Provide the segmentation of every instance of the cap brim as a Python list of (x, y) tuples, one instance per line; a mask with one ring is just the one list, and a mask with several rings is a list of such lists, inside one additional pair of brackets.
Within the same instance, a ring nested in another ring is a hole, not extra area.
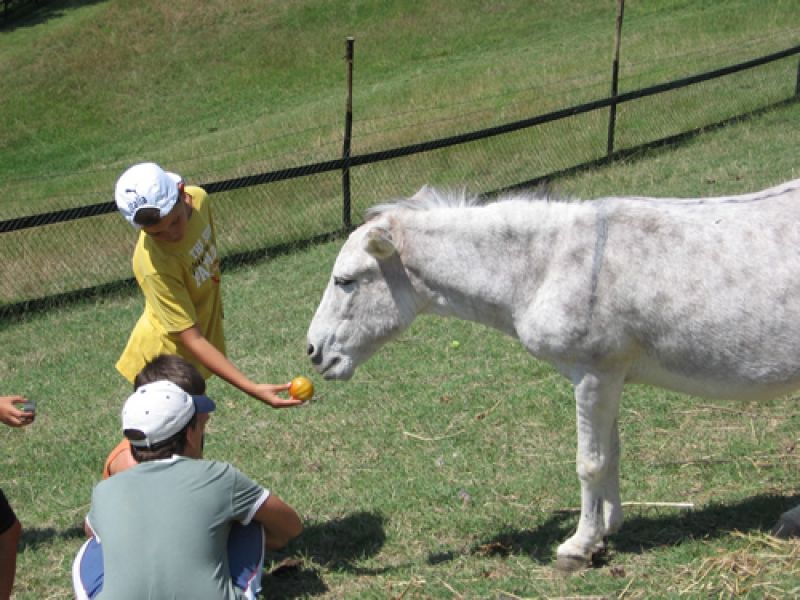
[(192, 395), (195, 407), (197, 413), (209, 413), (214, 411), (216, 407), (215, 402), (205, 395)]

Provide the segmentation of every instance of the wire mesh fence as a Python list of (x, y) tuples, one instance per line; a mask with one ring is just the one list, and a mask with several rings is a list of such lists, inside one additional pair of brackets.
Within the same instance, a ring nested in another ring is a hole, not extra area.
[[(682, 80), (607, 97), (608, 85), (601, 78), (581, 85), (571, 97), (581, 103), (562, 108), (537, 102), (536, 116), (450, 137), (435, 137), (439, 129), (416, 125), (423, 140), (413, 145), (382, 149), (372, 143), (371, 132), (379, 130), (384, 144), (390, 129), (408, 127), (409, 119), (370, 117), (353, 123), (353, 153), (347, 162), (335, 156), (342, 149), (324, 141), (312, 153), (283, 156), (281, 170), (255, 171), (260, 160), (241, 161), (237, 177), (221, 181), (188, 181), (206, 186), (213, 197), (221, 257), (229, 264), (267, 255), (272, 251), (343, 232), (350, 219), (357, 225), (366, 207), (402, 195), (409, 195), (425, 184), (434, 183), (439, 186), (468, 186), (474, 193), (488, 193), (521, 185), (532, 185), (557, 173), (607, 159), (609, 106), (616, 104), (615, 153), (620, 154), (797, 98), (799, 46), (760, 58)], [(34, 305), (85, 294), (131, 281), (130, 257), (136, 239), (132, 229), (118, 216), (109, 196), (118, 172), (103, 171), (68, 174), (36, 181), (37, 209), (49, 212), (30, 215), (25, 189), (33, 182), (17, 181), (19, 193), (3, 206), (0, 215), (0, 254), (3, 258), (3, 276), (0, 280), (0, 317)], [(352, 199), (343, 212), (342, 171), (349, 168)], [(312, 156), (330, 158), (321, 162), (302, 162)], [(499, 122), (503, 112), (495, 109)]]

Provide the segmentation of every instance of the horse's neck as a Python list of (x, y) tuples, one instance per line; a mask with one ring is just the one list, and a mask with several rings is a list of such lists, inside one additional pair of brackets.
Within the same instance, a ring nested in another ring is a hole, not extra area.
[(408, 214), (404, 229), (406, 237), (403, 261), (407, 269), (429, 300), (424, 311), (475, 321), (514, 335), (514, 312), (522, 290), (535, 288), (548, 259), (558, 231), (563, 229), (564, 223), (574, 220), (575, 209), (564, 203), (556, 205), (543, 202), (505, 203), (478, 208), (421, 211)]

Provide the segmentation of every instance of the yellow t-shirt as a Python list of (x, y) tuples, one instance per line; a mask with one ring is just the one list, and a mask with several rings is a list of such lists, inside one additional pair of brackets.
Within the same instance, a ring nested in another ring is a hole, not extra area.
[(186, 186), (185, 192), (192, 197), (192, 213), (183, 239), (178, 242), (157, 241), (142, 231), (139, 236), (132, 260), (134, 275), (145, 297), (145, 309), (131, 334), (126, 347), (115, 366), (131, 383), (146, 363), (160, 354), (178, 354), (194, 364), (206, 379), (211, 375), (178, 340), (177, 334), (197, 324), (212, 345), (225, 354), (222, 301), (220, 283), (220, 267), (214, 226), (207, 193), (200, 187)]

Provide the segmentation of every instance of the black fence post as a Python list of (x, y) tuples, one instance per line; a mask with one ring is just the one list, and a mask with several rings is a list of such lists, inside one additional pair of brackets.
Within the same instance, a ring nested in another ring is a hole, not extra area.
[(799, 59), (798, 64), (796, 82), (795, 92), (795, 96), (800, 96), (800, 61)]
[(624, 0), (618, 0), (615, 30), (615, 38), (612, 71), (612, 78), (611, 93), (612, 103), (610, 106), (607, 142), (607, 156), (610, 156), (614, 150), (614, 144), (616, 113), (617, 105), (615, 101), (618, 93), (618, 80), (621, 31), (623, 19), (624, 7)]
[(345, 125), (342, 157), (343, 161), (342, 176), (342, 188), (343, 198), (342, 217), (344, 230), (348, 230), (352, 227), (351, 212), (350, 171), (351, 142), (352, 126), (352, 85), (353, 81), (352, 77), (354, 48), (354, 38), (349, 36), (346, 40), (347, 89), (346, 96), (346, 104)]

